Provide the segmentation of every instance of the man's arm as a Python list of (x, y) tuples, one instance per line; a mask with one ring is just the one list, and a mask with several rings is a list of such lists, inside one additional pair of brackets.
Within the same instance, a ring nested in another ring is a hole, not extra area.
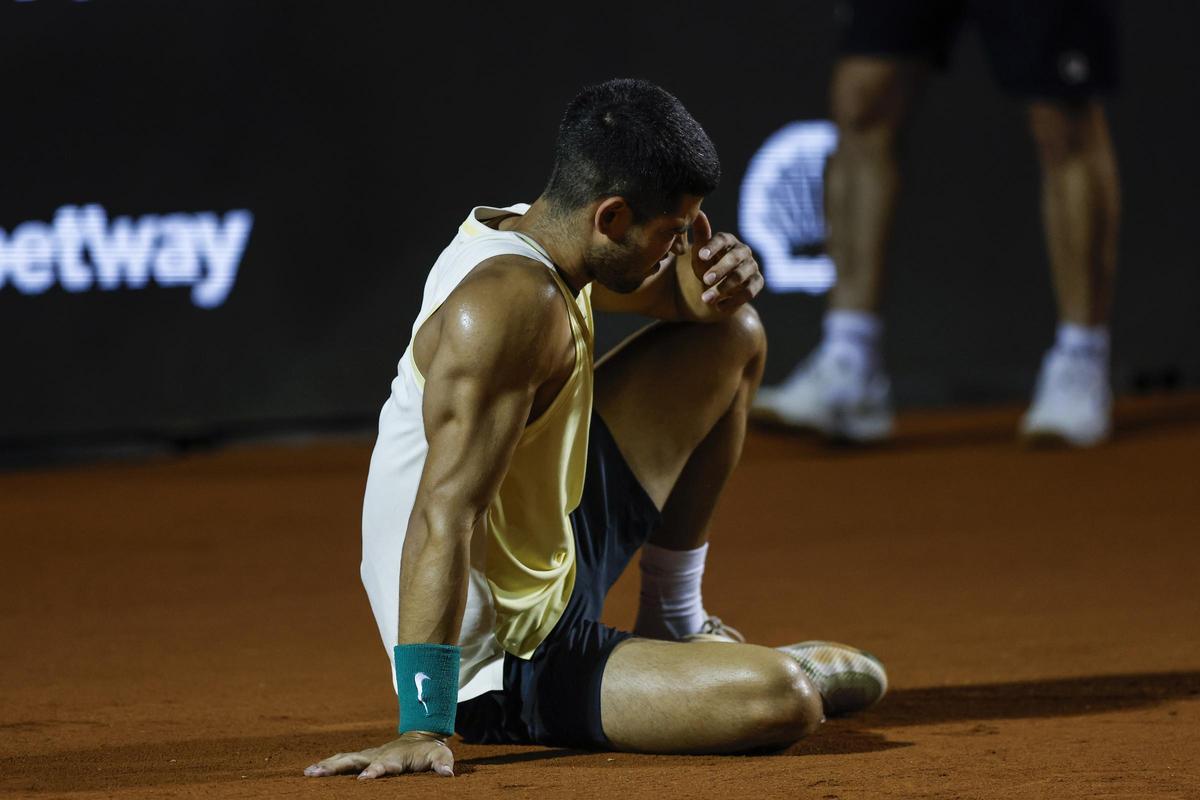
[(759, 294), (765, 283), (753, 254), (747, 246), (730, 233), (713, 233), (707, 216), (700, 211), (693, 225), (693, 244), (679, 244), (669, 265), (650, 277), (637, 291), (627, 294), (616, 293), (597, 284), (593, 286), (592, 299), (596, 309), (602, 311), (636, 313), (662, 320), (708, 322), (722, 320)]
[[(533, 271), (520, 259), (497, 258), (484, 263), (453, 292), (439, 311), (421, 328), (414, 343), (414, 358), (425, 377), (423, 412), (428, 451), (407, 530), (400, 573), (399, 644), (456, 644), (465, 609), (471, 537), (481, 531), (485, 514), (502, 481), (535, 402), (539, 387), (553, 376), (556, 350), (545, 345), (568, 330), (563, 300), (540, 264)], [(412, 731), (379, 748), (335, 756), (305, 770), (312, 777), (359, 771), (362, 778), (429, 770), (452, 776), (453, 755), (438, 734)]]
[(544, 308), (532, 308), (527, 297), (513, 297), (513, 285), (485, 266), (482, 273), (469, 279), (439, 311), (437, 328), (424, 338), (419, 333), (414, 353), (419, 366), (424, 351), (428, 351), (423, 407), (424, 424), (429, 447), (404, 545), (400, 578), (399, 643), (456, 643), (465, 607), (470, 543), (500, 485), (530, 413), (537, 388), (549, 375), (544, 342)]

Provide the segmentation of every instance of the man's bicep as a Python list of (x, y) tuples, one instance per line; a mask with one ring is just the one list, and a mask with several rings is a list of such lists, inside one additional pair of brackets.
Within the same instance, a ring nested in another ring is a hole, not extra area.
[(497, 492), (530, 415), (538, 388), (552, 374), (554, 349), (545, 345), (554, 339), (566, 316), (562, 298), (540, 264), (505, 263), (486, 262), (454, 291), (441, 308), (425, 376), (423, 412), (428, 451), (416, 501), (426, 513), (447, 514), (461, 522), (463, 513), (482, 514)]
[(424, 412), (428, 452), (417, 499), (420, 504), (444, 506), (443, 513), (467, 513), (474, 517), (485, 511), (498, 489), (506, 471), (513, 451), (522, 433), (532, 405), (534, 392), (532, 387), (490, 385), (491, 381), (468, 375), (441, 381), (432, 374), (426, 382)]
[(523, 326), (518, 314), (507, 314), (492, 303), (480, 305), (463, 304), (446, 317), (435, 356), (431, 359), (424, 389), (423, 416), (429, 450), (416, 501), (430, 511), (453, 514), (466, 513), (477, 515), (484, 511), (498, 489), (528, 419), (540, 378), (541, 358), (538, 351), (538, 339)]

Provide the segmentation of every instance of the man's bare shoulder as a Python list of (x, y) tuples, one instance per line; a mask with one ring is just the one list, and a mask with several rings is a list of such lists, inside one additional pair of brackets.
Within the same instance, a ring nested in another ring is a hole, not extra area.
[(518, 372), (540, 373), (553, 369), (555, 349), (546, 344), (569, 334), (569, 318), (561, 293), (545, 265), (532, 259), (514, 255), (503, 255), (481, 262), (450, 294), (437, 313), (434, 341), (417, 341), (418, 361), (453, 361), (461, 368), (480, 367), (511, 368)]
[(554, 328), (568, 321), (562, 296), (546, 266), (536, 260), (514, 255), (503, 255), (483, 261), (449, 294), (444, 306), (455, 320), (469, 323), (470, 330), (461, 331), (466, 336), (500, 337), (509, 346), (525, 342), (534, 345), (545, 343), (537, 337), (553, 332)]
[(508, 254), (487, 259), (475, 267), (451, 293), (446, 302), (469, 303), (499, 310), (505, 314), (540, 317), (564, 308), (556, 282), (544, 263), (522, 256)]

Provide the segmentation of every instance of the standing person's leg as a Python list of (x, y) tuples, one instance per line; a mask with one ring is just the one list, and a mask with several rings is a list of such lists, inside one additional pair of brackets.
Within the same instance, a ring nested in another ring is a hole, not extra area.
[(912, 107), (930, 69), (946, 65), (950, 46), (962, 19), (965, 0), (842, 0), (837, 6), (840, 25), (839, 58), (831, 82), (831, 112), (838, 131), (838, 146), (827, 163), (824, 201), (828, 247), (837, 272), (818, 348), (777, 387), (764, 387), (753, 405), (756, 419), (819, 432), (829, 438), (866, 443), (888, 438), (893, 426), (890, 385), (881, 361), (882, 320), (879, 314), (884, 284), (884, 265), (900, 183), (898, 144)]
[(1119, 186), (1115, 153), (1100, 98), (1115, 88), (1117, 76), (1115, 8), (1108, 0), (1017, 0), (1002, 4), (979, 1), (974, 4), (985, 46), (1001, 86), (1028, 101), (1030, 126), (1042, 171), (1042, 215), (1059, 312), (1057, 341), (1044, 358), (1032, 405), (1021, 424), (1022, 434), (1033, 439), (1051, 438), (1083, 447), (1106, 439), (1111, 425), (1111, 392), (1108, 375), (1109, 341), (1108, 323), (1114, 283), (1119, 217)]
[(837, 281), (830, 294), (830, 309), (878, 315), (882, 297), (885, 261), (900, 182), (898, 146), (901, 133), (929, 67), (923, 60), (854, 56), (841, 59), (835, 67), (831, 88), (831, 108), (838, 131), (838, 146), (827, 163), (825, 199), (829, 251), (837, 269)]
[(882, 321), (879, 312), (883, 289), (885, 261), (900, 182), (898, 146), (904, 126), (930, 65), (917, 58), (862, 56), (843, 57), (835, 67), (831, 90), (832, 112), (838, 131), (838, 144), (826, 167), (825, 206), (829, 251), (836, 267), (837, 279), (823, 323), (823, 339), (814, 354), (780, 387), (764, 389), (755, 403), (755, 416), (764, 420), (818, 431), (829, 437), (861, 442), (876, 441), (890, 436), (892, 425), (890, 387), (881, 362)]
[(1116, 160), (1103, 107), (1095, 99), (1079, 104), (1035, 100), (1029, 107), (1030, 122), (1042, 170), (1042, 214), (1059, 315), (1056, 342), (1044, 359), (1033, 402), (1020, 427), (1023, 435), (1031, 439), (1059, 440), (1082, 447), (1097, 444), (1108, 436), (1111, 426), (1111, 389), (1109, 385), (1109, 319), (1115, 275), (1119, 211), (1119, 185)]
[(1029, 105), (1030, 124), (1042, 171), (1042, 211), (1060, 322), (1084, 328), (1102, 328), (1108, 326), (1115, 274), (1120, 197), (1116, 158), (1102, 104), (1094, 100), (1078, 104), (1036, 101)]

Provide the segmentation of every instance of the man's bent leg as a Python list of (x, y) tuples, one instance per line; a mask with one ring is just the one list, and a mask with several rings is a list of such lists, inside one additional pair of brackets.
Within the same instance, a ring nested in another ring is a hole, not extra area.
[(597, 367), (595, 406), (611, 431), (629, 468), (662, 513), (661, 523), (652, 530), (640, 562), (642, 576), (641, 601), (634, 633), (654, 638), (678, 638), (700, 632), (707, 618), (701, 596), (701, 582), (707, 551), (708, 524), (724, 484), (740, 456), (749, 404), (760, 380), (765, 356), (765, 337), (756, 314), (748, 305), (721, 323), (654, 325), (628, 340)]
[(603, 360), (596, 368), (595, 405), (613, 435), (629, 467), (664, 515), (662, 529), (651, 537), (652, 542), (671, 549), (688, 549), (704, 543), (707, 524), (721, 489), (741, 454), (748, 404), (760, 381), (766, 353), (765, 333), (755, 311), (745, 305), (723, 322), (655, 324), (634, 335)]
[(662, 753), (724, 753), (784, 747), (815, 731), (823, 718), (821, 698), (798, 664), (785, 654), (765, 647), (710, 642), (674, 643), (635, 638), (622, 643), (611, 655), (604, 672), (601, 699), (603, 729), (610, 742), (617, 750)]

